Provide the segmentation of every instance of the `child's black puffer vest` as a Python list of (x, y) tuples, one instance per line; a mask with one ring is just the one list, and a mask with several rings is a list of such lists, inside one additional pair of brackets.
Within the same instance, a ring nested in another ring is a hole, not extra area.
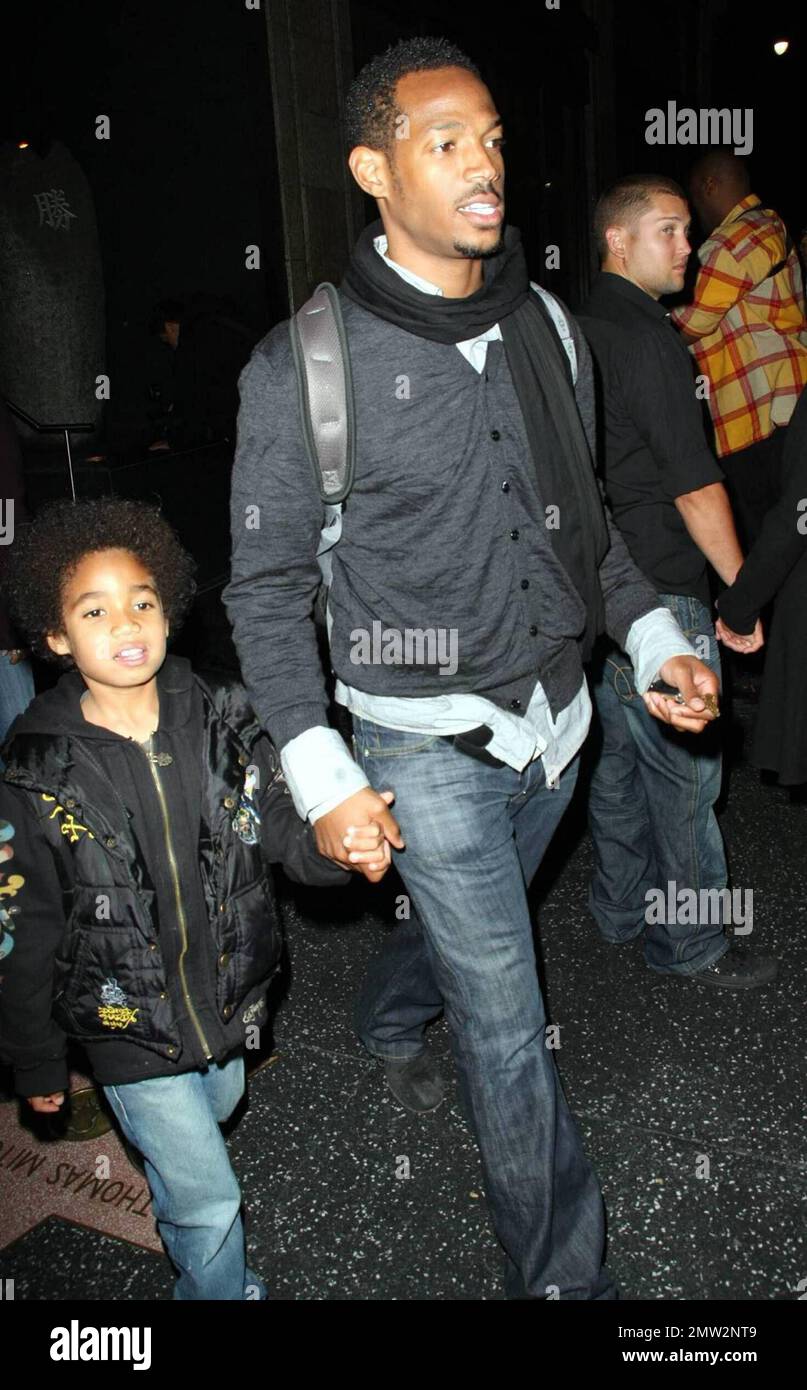
[[(71, 735), (25, 730), (25, 716), (6, 747), (6, 783), (27, 793), (39, 821), (43, 851), (47, 856), (49, 839), (61, 883), (65, 928), (54, 957), (52, 1018), (66, 1034), (89, 1043), (115, 1037), (159, 1053), (170, 1063), (177, 1061), (183, 1047), (171, 995), (176, 993), (176, 978), (169, 985), (156, 917), (153, 888), (135, 838), (123, 829), (124, 814), (113, 785), (71, 756)], [(278, 754), (258, 725), (242, 688), (226, 679), (192, 676), (203, 696), (202, 794), (198, 854), (204, 898), (216, 950), (215, 1011), (225, 1031), (238, 1021), (238, 1042), (279, 962), (282, 939), (272, 882), (267, 873), (263, 819), (268, 815), (281, 827), (274, 859), (291, 860), (292, 875), (316, 882), (339, 882), (348, 877), (317, 854), (308, 827), (296, 816), (280, 770)], [(23, 905), (14, 933), (19, 945), (28, 929)], [(194, 1020), (193, 1001), (182, 992), (190, 1020)], [(8, 959), (10, 989), (17, 948)], [(181, 866), (177, 865), (178, 901), (182, 895)], [(184, 990), (181, 950), (178, 959), (180, 989)], [(182, 930), (181, 905), (175, 916)], [(156, 791), (160, 769), (154, 766)]]

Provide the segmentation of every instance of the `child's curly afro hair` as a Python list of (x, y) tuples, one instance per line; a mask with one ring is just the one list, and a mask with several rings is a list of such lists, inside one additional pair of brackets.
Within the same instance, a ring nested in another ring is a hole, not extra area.
[(31, 524), (20, 527), (9, 550), (3, 588), (14, 622), (37, 656), (71, 666), (72, 660), (57, 656), (47, 644), (46, 635), (63, 631), (63, 596), (68, 581), (85, 555), (114, 548), (130, 551), (153, 576), (173, 637), (195, 597), (194, 561), (156, 505), (116, 498), (53, 502), (44, 507)]

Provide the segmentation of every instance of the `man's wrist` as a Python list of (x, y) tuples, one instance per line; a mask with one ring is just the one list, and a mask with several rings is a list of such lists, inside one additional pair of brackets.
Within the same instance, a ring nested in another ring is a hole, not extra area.
[(371, 785), (365, 777), (364, 783), (354, 788), (347, 796), (343, 794), (328, 799), (310, 809), (308, 813), (308, 818), (312, 826), (325, 815), (334, 810), (351, 796), (355, 795), (359, 791)]

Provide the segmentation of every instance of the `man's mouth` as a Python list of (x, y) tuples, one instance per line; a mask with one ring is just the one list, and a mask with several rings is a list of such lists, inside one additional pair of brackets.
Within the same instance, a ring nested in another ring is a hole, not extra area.
[(135, 666), (140, 664), (146, 659), (147, 653), (147, 648), (139, 644), (133, 644), (119, 650), (115, 653), (114, 660), (126, 666)]
[(465, 217), (476, 226), (497, 226), (502, 220), (502, 212), (500, 200), (494, 195), (477, 196), (458, 208), (458, 212)]

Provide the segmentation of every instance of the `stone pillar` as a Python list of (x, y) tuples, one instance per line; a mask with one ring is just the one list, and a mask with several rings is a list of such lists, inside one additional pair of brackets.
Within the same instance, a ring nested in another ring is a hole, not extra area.
[(361, 194), (348, 171), (342, 129), (344, 92), (352, 77), (352, 51), (348, 0), (267, 0), (265, 5), (289, 300), (292, 313), (305, 299), (320, 280), (340, 280), (354, 241), (364, 222)]
[[(104, 289), (93, 197), (83, 171), (65, 146), (57, 142), (42, 158), (32, 147), (21, 149), (6, 143), (0, 154), (0, 392), (42, 424), (67, 422), (100, 424), (102, 405), (96, 394), (96, 377), (104, 371)], [(14, 422), (23, 441), (34, 440), (38, 448), (65, 449), (62, 435), (38, 435), (18, 421)], [(72, 444), (87, 443), (93, 436), (74, 437)]]

